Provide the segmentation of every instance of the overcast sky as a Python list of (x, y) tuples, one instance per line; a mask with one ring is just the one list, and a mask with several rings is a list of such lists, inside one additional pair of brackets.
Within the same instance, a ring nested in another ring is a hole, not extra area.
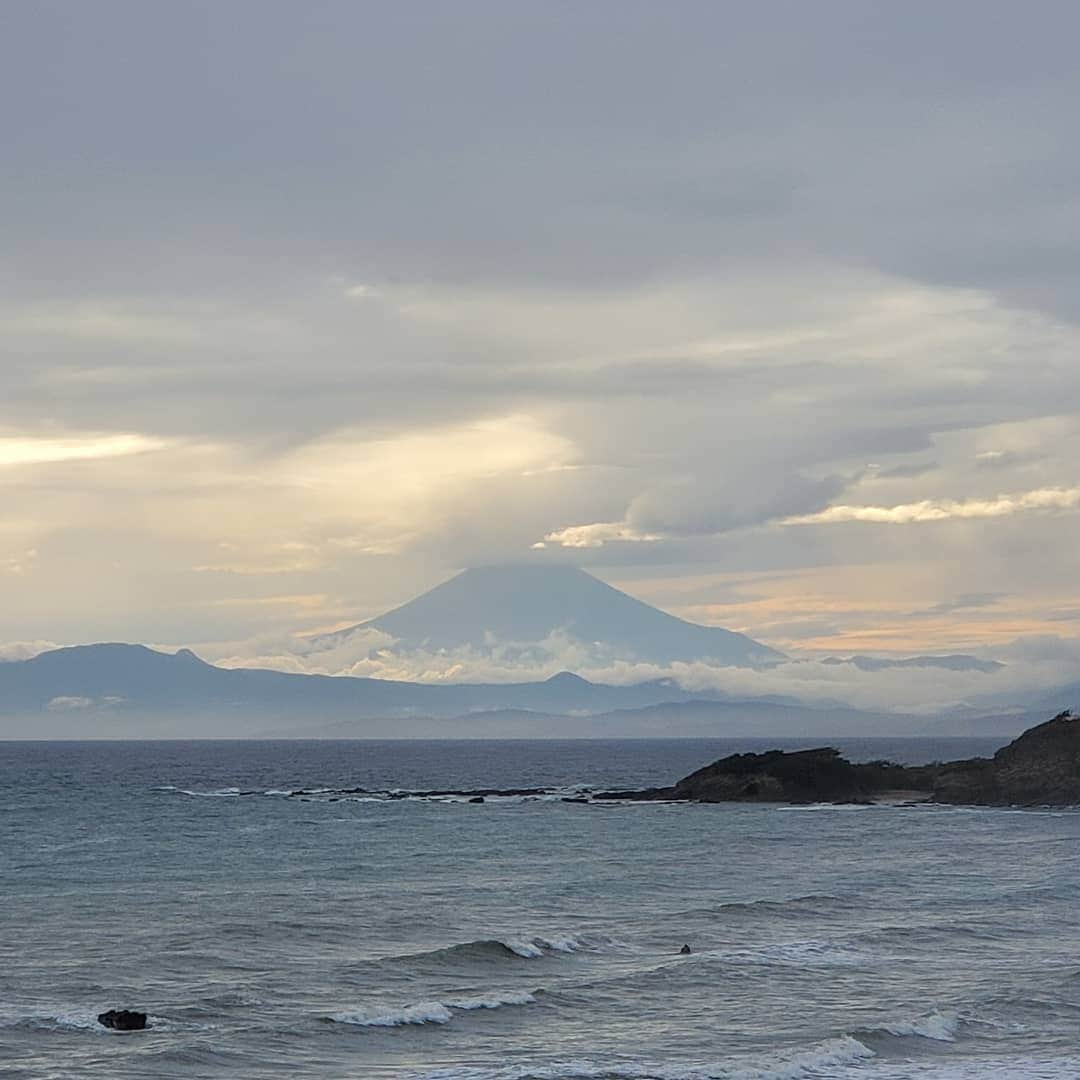
[(403, 601), (467, 565), (514, 560), (572, 561), (636, 595), (693, 620), (736, 628), (788, 652), (1059, 650), (1080, 631), (1080, 144), (1076, 137), (1080, 8), (1071, 2), (529, 2), (27, 1), (0, 12), (1, 243), (0, 248), (0, 641), (207, 643), (353, 623)]

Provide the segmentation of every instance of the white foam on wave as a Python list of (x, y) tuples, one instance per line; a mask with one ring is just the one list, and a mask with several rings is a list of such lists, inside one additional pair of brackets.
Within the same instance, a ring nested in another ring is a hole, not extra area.
[(525, 991), (509, 991), (483, 994), (449, 1001), (445, 1003), (449, 1008), (463, 1010), (492, 1009), (507, 1005), (525, 1005), (535, 1003), (537, 999), (532, 993)]
[[(127, 1034), (106, 1027), (98, 1021), (99, 1010), (69, 1008), (54, 1012), (33, 1014), (9, 1012), (0, 1015), (0, 1027), (20, 1027), (38, 1030), (87, 1033), (101, 1035)], [(169, 1028), (171, 1024), (161, 1016), (147, 1015), (147, 1030)]]
[(334, 1022), (369, 1027), (393, 1027), (411, 1025), (421, 1025), (429, 1023), (443, 1024), (452, 1020), (452, 1014), (448, 1008), (438, 1001), (419, 1003), (386, 1013), (369, 1013), (362, 1011), (334, 1014), (330, 1017)]
[(63, 1029), (81, 1031), (85, 1030), (106, 1033), (110, 1030), (106, 1028), (98, 1022), (96, 1013), (81, 1012), (65, 1012), (54, 1016), (43, 1018), (38, 1017), (34, 1018), (35, 1026), (53, 1026)]
[(596, 951), (613, 944), (612, 940), (602, 935), (561, 935), (553, 937), (510, 937), (499, 939), (501, 944), (517, 955), (527, 959), (537, 959), (548, 953), (556, 953), (569, 954), (581, 951)]
[(529, 939), (508, 938), (501, 940), (501, 944), (518, 956), (528, 959), (535, 959), (543, 956), (543, 949), (536, 941)]
[(545, 941), (545, 947), (552, 951), (569, 953), (577, 951), (584, 947), (588, 947), (586, 942), (582, 939), (573, 936), (556, 938)]
[(780, 943), (756, 949), (727, 952), (715, 950), (698, 954), (734, 964), (758, 964), (803, 967), (855, 967), (865, 965), (871, 959), (865, 953), (827, 941), (808, 940)]
[(489, 1069), (470, 1067), (443, 1069), (419, 1074), (419, 1080), (813, 1080), (838, 1077), (836, 1069), (858, 1065), (875, 1056), (874, 1052), (856, 1039), (847, 1035), (827, 1040), (807, 1049), (740, 1066), (730, 1064), (682, 1065), (653, 1063), (644, 1061), (600, 1063), (580, 1060), (540, 1065), (519, 1065)]
[[(260, 791), (226, 787), (208, 790), (187, 789), (171, 784), (155, 785), (153, 790), (197, 797), (236, 797), (244, 795), (259, 795), (282, 798), (298, 798), (304, 801), (363, 802), (420, 802), (462, 804), (473, 802), (477, 793), (469, 790), (439, 793), (401, 788), (380, 790), (347, 789), (328, 787), (294, 788), (271, 788)], [(589, 785), (577, 784), (538, 790), (530, 793), (492, 793), (483, 795), (482, 801), (489, 804), (514, 805), (527, 802), (557, 802), (568, 798), (577, 799), (590, 797), (593, 789)]]
[(97, 1022), (97, 1013), (86, 1009), (66, 1008), (61, 1010), (35, 1013), (23, 1011), (17, 1008), (9, 1009), (0, 1009), (0, 1028), (27, 1028), (37, 1030), (85, 1031), (103, 1033), (110, 1032)]
[(422, 1002), (385, 1012), (371, 1012), (362, 1010), (334, 1014), (329, 1018), (335, 1022), (367, 1027), (396, 1027), (400, 1026), (449, 1023), (453, 1018), (453, 1011), (491, 1010), (504, 1006), (521, 1006), (535, 1003), (537, 999), (532, 992), (521, 991), (493, 991), (486, 993), (452, 1000)]
[(238, 797), (243, 793), (240, 788), (232, 787), (202, 791), (197, 790), (185, 789), (173, 787), (167, 790), (172, 790), (184, 795), (196, 797), (227, 798)]
[(842, 803), (822, 802), (809, 804), (779, 806), (775, 808), (778, 812), (786, 813), (847, 812), (862, 812), (881, 808), (896, 809), (904, 808), (902, 804), (854, 803)]
[[(866, 1080), (938, 1080), (1075, 1080), (1080, 1074), (1080, 1056), (1061, 1058), (1038, 1058), (1025, 1056), (1017, 1059), (981, 1059), (938, 1061), (920, 1061), (916, 1071), (910, 1063), (876, 1064)], [(849, 1074), (853, 1080), (863, 1074), (853, 1071), (839, 1076), (835, 1080), (845, 1080)]]
[(882, 1025), (882, 1030), (899, 1037), (914, 1036), (942, 1042), (954, 1042), (960, 1021), (956, 1012), (947, 1011), (934, 1013), (916, 1020), (892, 1023)]
[(823, 1042), (813, 1047), (764, 1066), (740, 1070), (729, 1074), (733, 1080), (800, 1080), (805, 1077), (826, 1076), (821, 1070), (859, 1063), (875, 1056), (875, 1052), (852, 1036), (844, 1035)]

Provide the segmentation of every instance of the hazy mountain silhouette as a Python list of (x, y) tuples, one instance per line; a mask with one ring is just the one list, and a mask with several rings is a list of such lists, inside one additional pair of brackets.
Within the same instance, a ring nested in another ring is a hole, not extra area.
[[(668, 678), (623, 687), (597, 684), (564, 671), (542, 682), (506, 684), (422, 684), (365, 678), (297, 674), (266, 670), (217, 668), (185, 650), (170, 655), (140, 645), (109, 643), (57, 649), (23, 661), (0, 663), (0, 736), (80, 737), (106, 734), (131, 736), (317, 734), (451, 736), (484, 732), (520, 736), (618, 734), (621, 726), (631, 733), (744, 730), (783, 717), (788, 726), (805, 720), (806, 730), (831, 731), (840, 712), (846, 720), (860, 716), (869, 729), (880, 717), (833, 708), (807, 707), (780, 697), (744, 701), (716, 691), (688, 692)], [(633, 716), (632, 711), (659, 705), (674, 711)], [(701, 704), (692, 714), (677, 712), (680, 704)]]
[(947, 655), (923, 655), (901, 658), (885, 658), (862, 655), (824, 658), (821, 663), (828, 665), (851, 665), (863, 671), (881, 671), (893, 669), (932, 668), (957, 672), (972, 671), (990, 674), (1005, 668), (1004, 664), (997, 661), (980, 659), (976, 657), (963, 654), (951, 654)]
[[(808, 703), (777, 695), (746, 699), (715, 690), (687, 691), (668, 678), (624, 686), (604, 685), (564, 671), (541, 682), (502, 684), (428, 684), (354, 677), (295, 674), (270, 670), (217, 668), (185, 649), (171, 655), (139, 645), (114, 643), (61, 648), (22, 661), (0, 662), (0, 737), (79, 738), (83, 737), (334, 736), (359, 737), (562, 737), (640, 735), (774, 734), (822, 736), (849, 733), (993, 734), (1030, 725), (1031, 701), (1008, 711), (970, 710), (930, 722), (923, 718), (848, 708), (840, 702)], [(1076, 698), (1076, 684), (1043, 695), (1041, 700)]]
[(133, 644), (108, 643), (57, 649), (23, 661), (0, 663), (0, 714), (23, 717), (60, 716), (105, 718), (216, 715), (265, 725), (268, 717), (286, 718), (301, 732), (305, 725), (328, 718), (452, 717), (482, 710), (517, 709), (548, 713), (591, 713), (694, 698), (668, 679), (631, 686), (605, 686), (565, 672), (542, 682), (506, 684), (426, 684), (341, 676), (306, 675), (256, 669), (227, 669), (208, 664), (187, 649), (171, 655)]
[(677, 618), (619, 591), (580, 569), (571, 567), (510, 565), (469, 569), (396, 609), (364, 623), (315, 639), (330, 646), (358, 631), (374, 629), (396, 638), (396, 651), (440, 651), (468, 647), (484, 653), (498, 646), (538, 646), (555, 633), (592, 647), (604, 654), (663, 665), (676, 661), (708, 660), (722, 665), (763, 666), (784, 659), (780, 653), (741, 634), (717, 627), (706, 627)]

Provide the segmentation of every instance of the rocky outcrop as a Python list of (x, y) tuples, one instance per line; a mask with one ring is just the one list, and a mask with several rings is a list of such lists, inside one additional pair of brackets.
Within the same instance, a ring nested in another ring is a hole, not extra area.
[(934, 801), (957, 804), (1006, 805), (1080, 805), (1080, 719), (1066, 710), (1050, 720), (1027, 731), (995, 754), (993, 758), (947, 763), (941, 766), (934, 785)]
[(147, 1013), (125, 1009), (118, 1010), (112, 1009), (97, 1015), (98, 1022), (108, 1028), (119, 1031), (132, 1031), (145, 1029), (147, 1025)]
[(852, 764), (834, 748), (826, 747), (794, 752), (773, 751), (732, 755), (695, 772), (677, 782), (673, 790), (673, 798), (705, 802), (740, 800), (755, 801), (812, 802), (865, 800), (897, 788), (928, 790), (931, 780), (924, 772), (885, 762)]
[(774, 751), (730, 755), (702, 768), (665, 788), (602, 792), (593, 799), (607, 800), (725, 802), (729, 801), (805, 803), (820, 802), (852, 803), (918, 798), (954, 804), (1003, 805), (1080, 805), (1080, 719), (1066, 712), (1024, 733), (989, 759), (973, 759), (913, 767), (881, 761), (855, 764), (844, 758), (836, 748), (826, 747), (792, 752)]
[(710, 764), (683, 778), (670, 787), (631, 792), (604, 792), (593, 797), (600, 799), (665, 800), (707, 802), (739, 801), (804, 803), (869, 801), (886, 793), (900, 790), (929, 792), (934, 778), (926, 768), (910, 768), (886, 762), (854, 764), (843, 757), (836, 748), (823, 747), (793, 752), (772, 751), (731, 755)]

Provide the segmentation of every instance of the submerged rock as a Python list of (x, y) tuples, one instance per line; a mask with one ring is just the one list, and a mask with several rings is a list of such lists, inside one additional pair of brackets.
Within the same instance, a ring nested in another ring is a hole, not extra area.
[(98, 1015), (98, 1022), (108, 1028), (119, 1031), (127, 1031), (142, 1030), (147, 1027), (147, 1013), (125, 1009), (119, 1010), (109, 1010)]

